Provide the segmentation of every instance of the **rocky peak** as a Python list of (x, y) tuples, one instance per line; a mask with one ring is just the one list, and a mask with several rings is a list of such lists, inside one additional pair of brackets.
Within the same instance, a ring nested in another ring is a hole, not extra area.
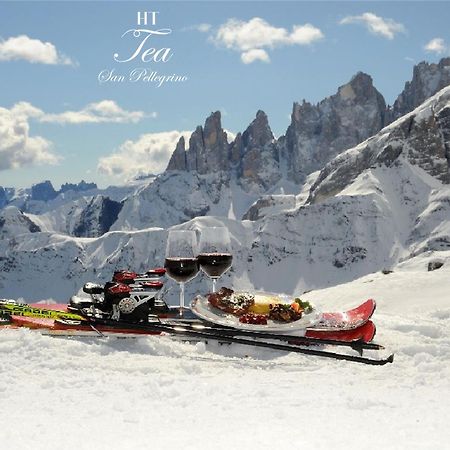
[(269, 125), (268, 118), (264, 111), (259, 110), (256, 115), (256, 117), (248, 127), (243, 134), (242, 137), (244, 147), (262, 147), (273, 142), (274, 138), (273, 134)]
[(63, 193), (72, 190), (78, 192), (82, 192), (90, 190), (97, 189), (97, 187), (96, 183), (88, 183), (83, 180), (81, 182), (77, 184), (71, 183), (64, 183), (61, 187), (60, 191), (57, 193)]
[(259, 110), (255, 118), (242, 135), (237, 136), (231, 148), (231, 155), (240, 154), (240, 160), (237, 169), (237, 174), (238, 180), (242, 187), (247, 190), (265, 190), (271, 187), (281, 178), (281, 174), (279, 164), (279, 151), (269, 124), (267, 115), (263, 111)]
[(283, 152), (289, 169), (288, 176), (293, 182), (302, 183), (308, 174), (320, 169), (335, 156), (344, 150), (352, 147), (379, 131), (385, 125), (385, 117), (386, 105), (383, 97), (373, 85), (372, 77), (360, 71), (346, 84), (340, 87), (336, 94), (323, 100), (316, 105), (303, 101), (302, 104), (294, 103), (290, 126), (287, 131)]
[(450, 86), (408, 114), (348, 152), (340, 154), (323, 168), (311, 189), (308, 201), (312, 203), (319, 203), (339, 193), (357, 179), (364, 171), (378, 167), (389, 167), (400, 166), (406, 162), (410, 165), (420, 167), (424, 172), (445, 184), (450, 184)]
[(229, 167), (229, 146), (226, 133), (223, 129), (221, 123), (221, 115), (219, 111), (215, 111), (206, 119), (204, 128), (199, 125), (189, 138), (189, 147), (186, 151), (184, 139), (179, 141), (176, 149), (169, 162), (167, 170), (195, 171), (201, 174), (216, 172), (220, 170), (227, 171)]
[(413, 70), (413, 77), (411, 81), (406, 83), (403, 91), (398, 97), (394, 104), (391, 112), (392, 121), (413, 110), (427, 99), (435, 94), (442, 89), (450, 84), (450, 57), (441, 59), (438, 64), (432, 63), (422, 62), (415, 66)]
[(344, 99), (349, 98), (350, 100), (363, 99), (369, 99), (371, 95), (373, 95), (375, 89), (373, 85), (373, 80), (371, 76), (363, 72), (359, 72), (355, 75), (354, 75), (349, 83), (340, 87), (338, 91), (339, 95)]
[(183, 136), (181, 136), (172, 155), (168, 164), (167, 170), (180, 170), (184, 171), (187, 170), (186, 150), (185, 147), (185, 140)]
[(39, 183), (33, 185), (31, 189), (31, 199), (33, 200), (48, 201), (53, 199), (59, 194), (55, 190), (52, 184), (48, 179), (46, 181)]

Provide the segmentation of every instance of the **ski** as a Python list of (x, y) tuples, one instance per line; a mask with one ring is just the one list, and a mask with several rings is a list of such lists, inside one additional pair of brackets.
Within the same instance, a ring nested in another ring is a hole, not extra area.
[[(314, 339), (298, 336), (283, 335), (232, 329), (221, 327), (213, 327), (201, 325), (174, 324), (158, 322), (153, 324), (137, 325), (130, 327), (129, 332), (133, 330), (153, 334), (166, 335), (184, 338), (188, 340), (192, 338), (245, 345), (255, 347), (260, 347), (279, 351), (299, 353), (310, 355), (374, 365), (383, 365), (393, 361), (393, 354), (379, 357), (364, 356), (363, 352), (367, 350), (381, 351), (385, 348), (378, 344), (355, 341), (347, 342), (343, 341)], [(356, 351), (358, 355), (337, 352), (323, 349), (322, 346), (344, 346)], [(70, 322), (61, 320), (55, 320), (55, 330), (70, 329)], [(97, 323), (93, 330), (100, 336), (107, 336), (107, 327), (100, 327)], [(83, 322), (83, 328), (87, 330), (91, 324)]]
[(360, 352), (364, 349), (381, 350), (382, 346), (370, 342), (376, 331), (375, 325), (370, 321), (358, 329), (330, 333), (324, 332), (317, 333), (312, 336), (306, 332), (305, 336), (269, 333), (261, 331), (243, 330), (199, 322), (181, 322), (161, 321), (145, 324), (124, 324), (113, 321), (73, 320), (35, 318), (11, 316), (14, 325), (27, 327), (33, 329), (41, 329), (46, 334), (57, 335), (84, 336), (97, 335), (103, 337), (135, 337), (158, 334), (166, 331), (163, 327), (173, 328), (180, 327), (194, 331), (202, 331), (210, 333), (220, 333), (224, 335), (248, 337), (258, 339), (266, 339), (283, 341), (295, 345), (337, 345), (350, 347)]
[[(179, 327), (187, 330), (224, 335), (284, 341), (294, 345), (328, 345), (347, 346), (359, 351), (366, 349), (379, 350), (383, 348), (381, 345), (372, 343), (363, 339), (369, 335), (373, 337), (375, 330), (375, 325), (370, 321), (365, 324), (359, 329), (352, 330), (348, 332), (335, 332), (334, 334), (323, 332), (314, 336), (307, 336), (284, 334), (260, 331), (245, 330), (228, 327), (218, 326), (205, 323), (198, 323), (156, 322), (148, 324), (139, 324), (127, 326), (123, 324), (119, 325), (109, 320), (102, 324), (89, 321), (81, 321), (77, 323), (73, 321), (56, 320), (54, 328), (58, 330), (80, 327), (86, 329), (94, 325), (97, 331), (101, 333), (106, 332), (121, 332), (131, 334), (133, 331), (141, 334), (145, 333), (154, 334), (159, 331), (166, 332), (166, 328), (175, 329)], [(339, 336), (339, 333), (345, 334), (345, 336)]]
[[(373, 338), (376, 330), (373, 323), (366, 327), (362, 327), (370, 320), (375, 308), (375, 301), (369, 300), (355, 308), (345, 312), (323, 313), (325, 320), (321, 320), (318, 325), (306, 330), (306, 337), (320, 339), (350, 340), (359, 339), (369, 343)], [(57, 319), (64, 319), (81, 320), (85, 318), (79, 314), (67, 312), (67, 305), (61, 304), (57, 304), (45, 305), (44, 309), (42, 304), (18, 304), (13, 301), (3, 301), (0, 301), (0, 310), (7, 314), (11, 314), (15, 316), (23, 316), (28, 318)], [(40, 327), (42, 323), (30, 320), (23, 320), (18, 326)], [(196, 319), (185, 322), (188, 323), (203, 323)], [(177, 317), (178, 311), (175, 307), (172, 316)], [(169, 320), (172, 314), (163, 316)], [(114, 322), (115, 325), (120, 325), (122, 322)], [(47, 322), (44, 327), (50, 326)], [(18, 324), (18, 318), (14, 321)], [(0, 326), (6, 322), (0, 322)], [(352, 333), (353, 329), (357, 332)]]
[(371, 318), (375, 311), (376, 307), (376, 303), (374, 299), (369, 299), (357, 307), (344, 312), (326, 312), (322, 313), (319, 323), (315, 325), (314, 329), (319, 330), (325, 330), (330, 331), (344, 329), (352, 329), (357, 328), (363, 325)]
[[(77, 320), (82, 319), (82, 315), (68, 312), (63, 308), (53, 309), (52, 305), (46, 305), (43, 309), (40, 304), (32, 305), (22, 303), (18, 303), (13, 300), (2, 300), (0, 302), (0, 311), (4, 314), (8, 314), (17, 316), (36, 317), (54, 319), (68, 319)], [(56, 306), (60, 307), (63, 305), (58, 305)]]
[[(117, 325), (92, 324), (84, 320), (82, 325), (73, 321), (58, 319), (52, 323), (51, 319), (18, 317), (12, 316), (13, 320), (26, 321), (34, 320), (35, 324), (41, 326), (40, 331), (51, 336), (68, 337), (134, 337), (154, 335), (165, 336), (190, 341), (216, 341), (220, 343), (231, 343), (257, 347), (261, 347), (279, 351), (300, 353), (374, 365), (382, 365), (393, 361), (393, 355), (378, 356), (385, 348), (378, 344), (357, 341), (347, 342), (328, 340), (312, 339), (296, 336), (269, 334), (244, 330), (228, 329), (203, 326), (196, 330), (195, 325), (175, 324), (156, 322), (154, 324), (134, 325), (128, 328), (121, 328), (119, 333)], [(328, 350), (327, 347), (336, 348), (341, 347), (348, 347), (358, 353), (355, 355)], [(366, 351), (375, 352), (375, 357), (363, 356)], [(237, 335), (233, 334), (237, 331)]]

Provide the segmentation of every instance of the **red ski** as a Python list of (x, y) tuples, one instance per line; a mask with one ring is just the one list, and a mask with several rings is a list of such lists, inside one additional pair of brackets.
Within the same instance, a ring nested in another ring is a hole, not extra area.
[[(64, 336), (64, 335), (79, 336), (110, 336), (122, 337), (129, 336), (156, 335), (160, 334), (160, 332), (147, 329), (143, 326), (128, 326), (125, 324), (110, 325), (81, 323), (76, 321), (18, 316), (11, 316), (11, 323), (8, 327), (26, 327), (32, 329), (40, 330), (45, 334)], [(375, 336), (376, 330), (374, 323), (370, 320), (360, 327), (349, 330), (335, 330), (331, 331), (308, 329), (305, 334), (305, 338), (319, 340), (334, 340), (344, 342), (362, 341), (363, 342), (371, 342)], [(270, 334), (267, 334), (267, 338), (270, 338)]]
[(314, 326), (314, 330), (324, 330), (328, 331), (347, 330), (358, 328), (367, 323), (372, 316), (376, 308), (376, 303), (374, 299), (369, 299), (357, 307), (345, 312), (333, 312), (331, 313), (327, 312), (323, 313), (320, 322)]

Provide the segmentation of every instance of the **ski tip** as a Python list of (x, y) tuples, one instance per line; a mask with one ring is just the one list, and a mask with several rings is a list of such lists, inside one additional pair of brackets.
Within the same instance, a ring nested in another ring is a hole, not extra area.
[(373, 309), (373, 311), (375, 311), (377, 304), (376, 306), (376, 302), (375, 299), (371, 298), (370, 298), (368, 299), (367, 299), (365, 303), (368, 305), (371, 305)]
[(363, 332), (362, 339), (366, 342), (371, 342), (374, 338), (376, 334), (376, 326), (370, 319), (366, 324), (361, 327)]

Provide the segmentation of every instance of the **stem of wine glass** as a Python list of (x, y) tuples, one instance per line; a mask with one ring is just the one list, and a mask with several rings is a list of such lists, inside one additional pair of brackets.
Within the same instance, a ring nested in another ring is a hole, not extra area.
[(180, 283), (180, 304), (179, 315), (182, 316), (183, 314), (184, 306), (185, 288), (185, 283), (183, 282), (184, 283)]
[(212, 292), (215, 293), (216, 291), (216, 286), (217, 278), (212, 278)]

